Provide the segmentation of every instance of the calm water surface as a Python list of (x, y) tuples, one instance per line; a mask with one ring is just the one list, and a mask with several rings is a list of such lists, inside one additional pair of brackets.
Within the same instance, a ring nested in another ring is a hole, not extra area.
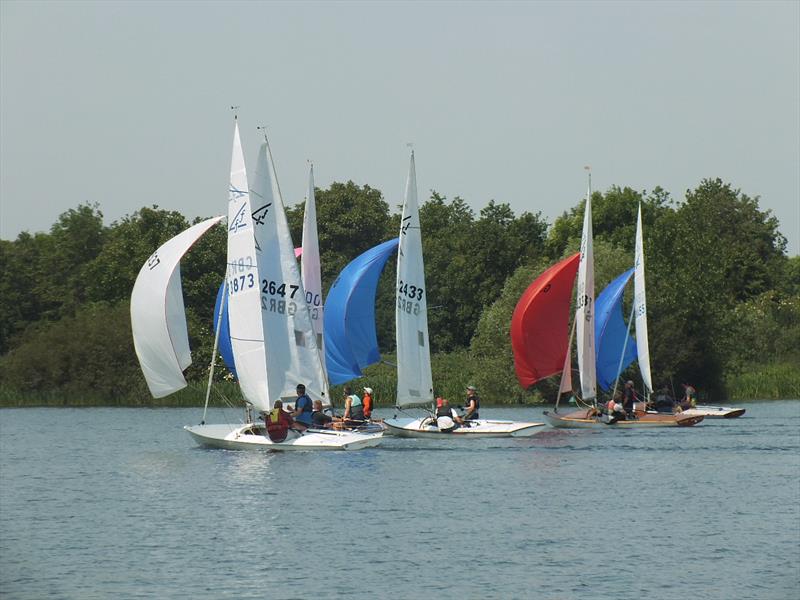
[[(748, 403), (744, 418), (708, 421), (698, 427), (645, 431), (573, 431), (546, 429), (532, 438), (519, 440), (428, 441), (387, 438), (381, 447), (353, 453), (274, 453), (199, 449), (181, 427), (199, 421), (199, 409), (7, 409), (0, 411), (0, 595), (4, 598), (354, 598), (731, 599), (784, 599), (800, 597), (800, 401)], [(541, 421), (541, 409), (485, 409), (486, 416)], [(222, 423), (238, 415), (231, 411), (207, 420)]]

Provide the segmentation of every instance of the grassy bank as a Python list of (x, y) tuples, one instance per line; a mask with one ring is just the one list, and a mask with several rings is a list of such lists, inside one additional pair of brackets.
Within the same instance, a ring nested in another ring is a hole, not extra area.
[(783, 399), (788, 398), (795, 399), (800, 398), (800, 365), (787, 363), (778, 363), (766, 365), (755, 365), (740, 374), (726, 378), (726, 386), (730, 400), (742, 401), (757, 399)]
[[(188, 387), (163, 399), (153, 399), (147, 392), (144, 384), (125, 396), (111, 398), (88, 389), (79, 393), (69, 390), (38, 391), (34, 392), (0, 387), (0, 407), (80, 407), (103, 406), (138, 407), (202, 407), (205, 399), (206, 382), (192, 382)], [(479, 377), (467, 351), (433, 355), (432, 368), (435, 394), (445, 396), (456, 406), (464, 400), (466, 385), (475, 384), (479, 386), (484, 405), (535, 404), (541, 403), (542, 395), (525, 393), (504, 403), (501, 399), (510, 399), (506, 390), (492, 390), (485, 377)], [(800, 368), (790, 363), (752, 366), (748, 371), (728, 378), (726, 382), (728, 393), (726, 400), (737, 401), (768, 399), (800, 398)], [(389, 355), (384, 358), (384, 362), (367, 368), (363, 377), (351, 383), (360, 396), (365, 385), (373, 388), (377, 407), (393, 407), (396, 395), (396, 377), (395, 356)], [(221, 382), (214, 385), (209, 403), (211, 407), (241, 406), (242, 398), (238, 385), (231, 382)], [(331, 388), (334, 407), (343, 407), (343, 385), (338, 385)], [(723, 399), (711, 402), (722, 403)], [(556, 393), (544, 395), (554, 397)]]

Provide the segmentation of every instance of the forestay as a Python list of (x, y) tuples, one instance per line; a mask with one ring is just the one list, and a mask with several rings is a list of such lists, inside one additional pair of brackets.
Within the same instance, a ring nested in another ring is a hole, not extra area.
[[(267, 385), (270, 406), (275, 399), (294, 400), (296, 386), (301, 383), (306, 386), (306, 393), (312, 398), (327, 402), (326, 381), (305, 295), (268, 143), (266, 139), (261, 146), (251, 189), (253, 209), (252, 214), (257, 252), (257, 261), (261, 295), (260, 311), (263, 325), (263, 338), (266, 344)], [(237, 372), (239, 367), (237, 354)]]
[(182, 257), (196, 241), (224, 217), (218, 216), (194, 225), (166, 242), (151, 255), (138, 274), (131, 296), (131, 321), (135, 350), (152, 397), (161, 398), (187, 386), (183, 371), (192, 363), (184, 307), (179, 263)]
[(433, 394), (427, 316), (427, 304), (419, 213), (416, 184), (414, 153), (412, 151), (401, 220), (400, 237), (397, 266), (396, 293), (396, 333), (398, 374), (397, 391), (397, 406), (422, 405), (433, 401)]
[(357, 257), (344, 268), (331, 287), (325, 302), (324, 332), (327, 375), (331, 384), (340, 384), (363, 375), (363, 369), (372, 364), (379, 362), (381, 358), (378, 346), (375, 322), (375, 300), (378, 281), (388, 259), (397, 249), (399, 240), (395, 238), (370, 249)]

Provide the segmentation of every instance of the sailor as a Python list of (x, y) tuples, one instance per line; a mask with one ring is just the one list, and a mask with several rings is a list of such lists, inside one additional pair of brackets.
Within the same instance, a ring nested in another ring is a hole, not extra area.
[(333, 421), (337, 421), (340, 419), (332, 417), (324, 412), (321, 400), (313, 400), (312, 422), (312, 426), (316, 428), (331, 428)]
[(465, 409), (465, 413), (463, 417), (465, 421), (478, 419), (479, 415), (480, 399), (477, 393), (477, 389), (473, 385), (468, 385), (466, 389), (467, 391), (467, 395)]
[(461, 417), (459, 417), (455, 410), (449, 406), (448, 400), (441, 397), (437, 397), (436, 400), (437, 407), (436, 412), (436, 422), (438, 427), (441, 432), (451, 432), (464, 422)]
[(348, 385), (344, 387), (345, 410), (343, 420), (345, 425), (351, 427), (363, 425), (364, 419), (363, 405), (361, 399), (358, 395), (354, 394), (351, 386)]
[(271, 441), (278, 443), (283, 442), (287, 437), (289, 428), (292, 426), (292, 419), (289, 413), (283, 410), (281, 400), (276, 400), (272, 411), (262, 413), (264, 416), (267, 434)]
[(364, 387), (363, 390), (364, 394), (362, 400), (364, 418), (368, 420), (371, 418), (373, 406), (373, 392), (372, 388), (368, 387)]
[(675, 402), (669, 393), (668, 389), (665, 385), (659, 391), (654, 400), (655, 410), (661, 413), (673, 413), (675, 408)]
[(297, 398), (295, 402), (294, 409), (295, 409), (291, 415), (294, 421), (295, 426), (299, 431), (303, 431), (312, 425), (312, 416), (313, 408), (311, 399), (306, 393), (306, 389), (303, 383), (296, 386)]
[(630, 417), (633, 416), (634, 410), (634, 404), (637, 397), (634, 388), (634, 383), (632, 380), (628, 380), (624, 385), (623, 394), (623, 400), (622, 404), (626, 414)]
[(680, 408), (683, 410), (687, 410), (696, 406), (696, 391), (694, 387), (688, 384), (682, 384), (686, 393), (680, 403)]

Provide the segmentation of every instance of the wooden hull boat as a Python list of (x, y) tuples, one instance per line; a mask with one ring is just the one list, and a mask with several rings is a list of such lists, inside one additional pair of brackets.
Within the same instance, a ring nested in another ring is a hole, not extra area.
[(553, 427), (562, 428), (606, 428), (610, 427), (627, 429), (632, 428), (678, 427), (692, 426), (702, 421), (704, 417), (699, 415), (672, 414), (636, 411), (634, 419), (616, 420), (610, 420), (604, 415), (592, 408), (565, 413), (544, 411), (545, 416)]

